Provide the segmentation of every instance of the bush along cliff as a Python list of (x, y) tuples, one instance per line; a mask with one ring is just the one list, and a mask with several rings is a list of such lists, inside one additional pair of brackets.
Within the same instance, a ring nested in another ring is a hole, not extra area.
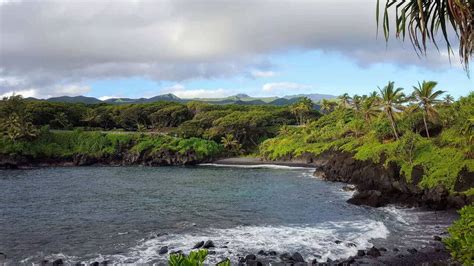
[(455, 101), (448, 95), (441, 99), (443, 92), (435, 90), (436, 82), (424, 82), (415, 87), (413, 93), (409, 95), (403, 94), (403, 89), (395, 87), (392, 81), (387, 86), (369, 95), (349, 97), (347, 94), (340, 96), (337, 103), (323, 103), (320, 108), (326, 113), (321, 118), (302, 127), (282, 127), (278, 136), (264, 141), (260, 146), (260, 155), (267, 160), (304, 158), (319, 164), (316, 174), (328, 180), (352, 183), (357, 186), (358, 191), (350, 201), (356, 204), (364, 204), (372, 206), (382, 206), (388, 203), (401, 203), (409, 205), (425, 205), (436, 209), (459, 208), (472, 202), (474, 191), (474, 152), (473, 148), (474, 108), (474, 92)]
[(209, 161), (221, 154), (222, 146), (213, 141), (194, 138), (185, 139), (156, 134), (130, 133), (116, 133), (84, 132), (79, 130), (55, 132), (44, 127), (35, 133), (35, 137), (31, 139), (12, 139), (5, 137), (0, 140), (0, 165), (9, 168), (15, 168), (19, 166), (46, 165), (75, 165), (79, 166), (96, 164), (119, 165), (145, 165), (149, 166), (168, 165), (183, 165)]

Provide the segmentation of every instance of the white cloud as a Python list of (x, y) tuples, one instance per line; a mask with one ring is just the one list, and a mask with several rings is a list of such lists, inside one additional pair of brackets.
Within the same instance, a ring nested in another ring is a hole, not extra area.
[(30, 90), (26, 90), (10, 91), (6, 92), (0, 95), (0, 98), (9, 97), (15, 95), (20, 95), (24, 97), (24, 98), (33, 97), (37, 97), (37, 91), (33, 89), (28, 89)]
[(184, 99), (203, 98), (220, 98), (230, 96), (234, 91), (226, 89), (219, 88), (217, 89), (186, 89), (183, 85), (179, 84), (177, 84), (170, 87), (168, 87), (162, 90), (162, 93), (171, 93), (179, 97)]
[(300, 51), (317, 50), (340, 53), (364, 64), (385, 62), (403, 64), (415, 64), (427, 67), (447, 65), (447, 60), (432, 51), (433, 59), (421, 60), (416, 56), (409, 44), (403, 45), (393, 39), (387, 47), (383, 38), (376, 39), (375, 10), (375, 0), (329, 0), (307, 1), (281, 0), (277, 1), (265, 0), (245, 1), (181, 0), (145, 1), (125, 0), (117, 1), (111, 0), (93, 1), (94, 9), (89, 1), (69, 1), (55, 0), (33, 1), (3, 1), (0, 7), (0, 70), (0, 79), (5, 77), (21, 80), (21, 84), (5, 86), (0, 83), (0, 94), (16, 89), (36, 88), (41, 96), (52, 94), (49, 88), (62, 84), (80, 84), (85, 81), (105, 78), (142, 77), (160, 81), (181, 81), (200, 78), (207, 79), (235, 76), (254, 72), (254, 77), (268, 77), (274, 74), (268, 59), (272, 54), (296, 50)]
[(287, 90), (296, 90), (309, 89), (313, 88), (309, 85), (302, 84), (290, 82), (278, 82), (276, 83), (267, 83), (263, 85), (262, 90), (266, 92), (271, 92)]
[(277, 73), (273, 71), (252, 71), (251, 73), (254, 78), (266, 78), (273, 77), (277, 75)]
[(102, 96), (98, 98), (99, 100), (103, 101), (114, 98), (123, 98), (119, 96)]

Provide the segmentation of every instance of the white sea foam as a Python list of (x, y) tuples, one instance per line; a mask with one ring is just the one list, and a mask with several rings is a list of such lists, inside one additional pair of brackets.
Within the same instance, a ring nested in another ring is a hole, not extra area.
[(201, 163), (203, 164), (199, 164), (199, 166), (206, 166), (221, 167), (242, 168), (254, 169), (257, 168), (281, 169), (296, 169), (294, 170), (301, 169), (310, 169), (314, 171), (315, 168), (309, 167), (289, 166), (284, 165), (264, 164), (249, 165), (229, 164), (225, 164), (205, 163)]
[[(242, 226), (225, 229), (204, 229), (198, 232), (185, 234), (175, 234), (165, 235), (152, 239), (145, 239), (141, 241), (126, 254), (107, 256), (102, 256), (96, 260), (111, 260), (115, 262), (126, 263), (132, 262), (137, 263), (147, 263), (167, 260), (168, 255), (159, 255), (158, 252), (162, 246), (168, 246), (170, 251), (180, 250), (188, 254), (196, 242), (212, 240), (216, 246), (215, 250), (216, 254), (208, 257), (208, 263), (215, 263), (227, 257), (236, 262), (239, 256), (244, 256), (251, 253), (255, 254), (260, 250), (268, 251), (273, 250), (280, 254), (284, 252), (300, 252), (308, 260), (312, 259), (319, 255), (321, 260), (342, 258), (355, 255), (358, 249), (368, 248), (373, 245), (368, 242), (375, 238), (386, 238), (389, 232), (383, 223), (372, 220), (365, 220), (361, 221), (341, 222), (329, 222), (314, 226)], [(335, 243), (336, 240), (342, 240), (340, 244)], [(349, 243), (356, 244), (356, 247), (349, 245)]]

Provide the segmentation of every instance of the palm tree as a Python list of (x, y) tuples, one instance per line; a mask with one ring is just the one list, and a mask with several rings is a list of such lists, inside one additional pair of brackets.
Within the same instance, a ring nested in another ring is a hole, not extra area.
[(350, 102), (351, 98), (348, 93), (344, 93), (344, 94), (339, 96), (338, 98), (340, 101), (340, 106), (344, 108), (348, 108), (350, 106)]
[(295, 116), (299, 125), (301, 125), (305, 124), (305, 117), (310, 113), (313, 108), (313, 104), (312, 100), (306, 97), (303, 97), (296, 103), (291, 106), (290, 110)]
[(377, 98), (373, 97), (365, 97), (362, 101), (360, 107), (360, 112), (363, 116), (366, 122), (370, 122), (371, 118), (377, 117), (381, 110), (377, 104)]
[(326, 114), (327, 114), (332, 111), (333, 107), (333, 102), (330, 101), (326, 99), (324, 99), (321, 101), (321, 105), (320, 107), (321, 111), (322, 111)]
[(238, 153), (239, 153), (242, 147), (242, 145), (236, 140), (232, 134), (228, 134), (221, 138), (221, 142), (223, 145), (225, 149)]
[(358, 112), (360, 109), (360, 105), (362, 101), (363, 97), (360, 96), (356, 94), (352, 97), (352, 107)]
[[(383, 30), (386, 41), (388, 41), (391, 23), (395, 22), (396, 37), (404, 40), (407, 32), (415, 50), (420, 53), (425, 53), (427, 49), (427, 43), (431, 42), (437, 47), (438, 32), (441, 28), (442, 36), (447, 46), (449, 54), (452, 50), (449, 36), (452, 32), (459, 40), (459, 54), (468, 73), (468, 69), (470, 58), (474, 52), (474, 1), (470, 0), (414, 0), (402, 1), (386, 0), (385, 6), (382, 10), (383, 14), (382, 22)], [(380, 0), (377, 0), (376, 13), (377, 28), (379, 24), (380, 6)], [(389, 14), (395, 14), (394, 22), (389, 19)], [(395, 9), (393, 13), (388, 9)], [(453, 31), (448, 28), (450, 25)]]
[(404, 95), (402, 92), (403, 88), (399, 88), (395, 89), (394, 86), (394, 82), (390, 82), (382, 89), (378, 88), (381, 94), (380, 105), (382, 109), (386, 114), (391, 124), (392, 129), (395, 137), (398, 141), (399, 137), (397, 131), (395, 117), (395, 113), (399, 112), (404, 107), (401, 105), (404, 101)]
[(423, 113), (423, 120), (426, 133), (427, 137), (430, 137), (427, 124), (427, 118), (433, 119), (438, 115), (437, 111), (434, 106), (437, 102), (438, 103), (442, 101), (436, 98), (445, 92), (440, 90), (434, 91), (434, 89), (438, 82), (430, 81), (423, 81), (422, 84), (418, 83), (418, 87), (413, 87), (414, 89), (413, 96), (412, 96), (417, 103), (418, 107), (422, 109)]
[(444, 98), (443, 101), (444, 99), (444, 104), (447, 105), (449, 105), (453, 103), (454, 101), (454, 97), (449, 94), (447, 94), (447, 96), (446, 94)]

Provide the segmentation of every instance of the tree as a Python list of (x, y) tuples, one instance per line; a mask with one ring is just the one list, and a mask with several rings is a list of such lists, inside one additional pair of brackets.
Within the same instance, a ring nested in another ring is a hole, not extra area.
[(350, 106), (350, 102), (351, 98), (348, 93), (344, 93), (344, 94), (339, 96), (338, 98), (340, 101), (339, 103), (341, 107), (346, 108), (348, 108)]
[(305, 124), (308, 116), (313, 109), (313, 104), (312, 100), (306, 97), (302, 97), (297, 103), (293, 104), (290, 108), (291, 112), (295, 115), (298, 124), (301, 125)]
[(427, 118), (432, 120), (432, 122), (438, 113), (434, 105), (442, 101), (436, 98), (445, 92), (440, 90), (434, 91), (434, 89), (438, 82), (430, 81), (423, 81), (422, 84), (418, 83), (418, 87), (413, 87), (414, 91), (412, 96), (417, 103), (418, 107), (422, 109), (424, 126), (428, 138), (430, 137), (428, 128), (427, 123)]
[(443, 99), (445, 105), (449, 105), (453, 103), (454, 101), (454, 97), (449, 94), (447, 94)]
[(334, 102), (332, 102), (326, 99), (323, 99), (321, 102), (321, 108), (320, 106), (321, 111), (322, 111), (326, 114), (327, 114), (333, 110), (334, 106)]
[(377, 103), (378, 98), (376, 97), (367, 97), (362, 100), (362, 101), (360, 105), (360, 112), (364, 118), (365, 122), (370, 122), (372, 118), (377, 117), (381, 110)]
[[(389, 9), (395, 9), (395, 21), (396, 37), (405, 39), (407, 30), (411, 42), (414, 48), (417, 53), (426, 53), (428, 42), (432, 42), (437, 47), (437, 34), (440, 28), (449, 53), (452, 51), (451, 44), (449, 40), (449, 25), (459, 39), (459, 54), (466, 70), (468, 71), (469, 62), (474, 50), (474, 1), (470, 0), (415, 0), (401, 1), (387, 0), (383, 9), (382, 27), (386, 41), (388, 41), (391, 22), (389, 16)], [(377, 27), (379, 26), (380, 14), (380, 0), (377, 0), (377, 8), (376, 15)]]
[(404, 95), (401, 88), (394, 89), (394, 82), (388, 82), (388, 84), (382, 89), (379, 88), (380, 94), (381, 92), (380, 106), (387, 116), (391, 124), (392, 129), (395, 137), (398, 141), (399, 137), (396, 126), (395, 115), (396, 113), (403, 109), (402, 103), (404, 102)]
[(237, 154), (242, 150), (242, 145), (236, 140), (232, 134), (228, 134), (221, 138), (221, 143), (223, 144), (224, 148)]

